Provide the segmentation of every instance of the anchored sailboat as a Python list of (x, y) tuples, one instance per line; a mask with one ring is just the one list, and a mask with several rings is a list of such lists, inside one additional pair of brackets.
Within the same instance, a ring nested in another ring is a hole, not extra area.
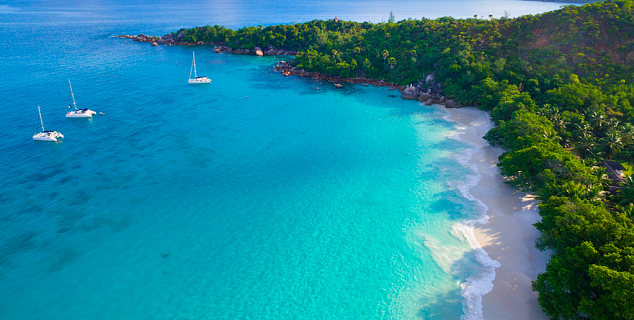
[[(67, 118), (92, 118), (92, 114), (93, 115), (97, 113), (93, 111), (88, 109), (79, 109), (76, 107), (76, 103), (74, 97), (70, 80), (69, 81), (70, 93), (72, 97), (73, 105), (75, 110), (73, 111), (68, 112), (66, 115)], [(69, 108), (71, 108), (70, 102), (69, 104)]]
[[(190, 68), (190, 73), (188, 83), (191, 84), (207, 84), (211, 82), (211, 80), (204, 76), (197, 76), (196, 72), (195, 55), (193, 52), (193, 60), (191, 70)], [(191, 74), (193, 70), (195, 78), (191, 78)]]
[(39, 105), (38, 107), (38, 111), (42, 128), (42, 132), (41, 133), (37, 133), (33, 135), (33, 140), (40, 141), (44, 141), (57, 142), (59, 138), (60, 139), (64, 137), (61, 133), (54, 131), (48, 131), (44, 129), (41, 113)]

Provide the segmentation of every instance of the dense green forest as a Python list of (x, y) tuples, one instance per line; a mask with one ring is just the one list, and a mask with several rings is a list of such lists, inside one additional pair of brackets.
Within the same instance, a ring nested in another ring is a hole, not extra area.
[(475, 17), (470, 19), (409, 19), (397, 22), (391, 14), (388, 22), (376, 24), (332, 20), (232, 30), (217, 26), (198, 27), (180, 32), (185, 42), (201, 41), (227, 45), (233, 48), (274, 47), (298, 52), (293, 63), (297, 68), (346, 77), (367, 77), (405, 85), (413, 83), (425, 88), (434, 82), (424, 81), (432, 73), (446, 95), (463, 105), (474, 105), (489, 111), (496, 126), (484, 137), (493, 145), (499, 145), (507, 150), (500, 158), (499, 167), (511, 184), (519, 189), (536, 193), (542, 201), (539, 207), (542, 221), (535, 225), (542, 232), (536, 244), (539, 249), (553, 252), (547, 268), (533, 283), (543, 310), (553, 319), (634, 319), (634, 177), (629, 170), (625, 182), (615, 188), (601, 165), (603, 160), (616, 160), (630, 167), (634, 161), (634, 77), (632, 66), (634, 59), (634, 1), (601, 1), (583, 6), (566, 6), (557, 11), (514, 18)]

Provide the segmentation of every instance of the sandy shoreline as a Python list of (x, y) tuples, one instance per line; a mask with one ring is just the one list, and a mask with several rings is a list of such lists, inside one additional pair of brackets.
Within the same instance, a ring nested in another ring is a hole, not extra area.
[(535, 199), (505, 184), (496, 165), (498, 156), (502, 154), (502, 149), (489, 146), (482, 137), (492, 125), (486, 113), (475, 108), (449, 109), (442, 108), (450, 114), (447, 119), (458, 123), (463, 129), (458, 137), (474, 144), (476, 151), (468, 163), (476, 166), (481, 178), (477, 185), (467, 192), (482, 201), (488, 208), (489, 220), (484, 224), (476, 223), (473, 232), (476, 239), (492, 260), (496, 260), (502, 265), (495, 269), (495, 277), (492, 291), (482, 297), (483, 318), (488, 320), (517, 319), (548, 319), (542, 312), (537, 300), (537, 294), (531, 290), (531, 283), (536, 277), (538, 273), (544, 270), (550, 254), (535, 249), (535, 240), (540, 233), (531, 225), (539, 220)]

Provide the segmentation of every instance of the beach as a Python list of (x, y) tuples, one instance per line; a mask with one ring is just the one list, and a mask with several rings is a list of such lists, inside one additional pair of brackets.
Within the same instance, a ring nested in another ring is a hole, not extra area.
[(497, 166), (498, 158), (504, 151), (500, 148), (490, 146), (482, 137), (492, 126), (487, 113), (476, 108), (447, 109), (441, 107), (450, 114), (445, 119), (458, 123), (460, 128), (456, 138), (473, 144), (472, 155), (466, 165), (477, 168), (477, 172), (481, 177), (476, 185), (467, 191), (471, 195), (482, 202), (488, 208), (486, 213), (489, 217), (486, 223), (475, 223), (473, 233), (478, 243), (488, 254), (490, 258), (499, 262), (500, 266), (495, 269), (495, 277), (492, 290), (482, 297), (483, 318), (488, 320), (507, 319), (548, 319), (541, 310), (537, 300), (537, 293), (531, 290), (531, 282), (536, 279), (539, 272), (543, 272), (549, 257), (549, 252), (541, 252), (535, 248), (535, 240), (540, 235), (533, 225), (540, 219), (537, 209), (537, 201), (532, 195), (521, 192), (505, 184)]

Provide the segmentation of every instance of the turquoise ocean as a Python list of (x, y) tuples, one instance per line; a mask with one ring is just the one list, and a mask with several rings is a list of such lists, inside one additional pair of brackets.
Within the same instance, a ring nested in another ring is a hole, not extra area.
[[(562, 4), (524, 1), (309, 1), (19, 1), (0, 1), (0, 129), (0, 297), (0, 319), (461, 319), (481, 319), (477, 280), (493, 268), (484, 264), (456, 226), (481, 216), (477, 202), (464, 197), (460, 187), (472, 183), (474, 172), (460, 163), (460, 155), (469, 154), (470, 146), (451, 137), (457, 126), (445, 120), (446, 113), (439, 108), (402, 100), (397, 90), (347, 85), (338, 91), (331, 84), (295, 77), (284, 77), (271, 70), (277, 61), (289, 58), (213, 54), (210, 47), (150, 46), (112, 37), (119, 34), (164, 34), (185, 27), (219, 24), (234, 28), (334, 18), (379, 22), (393, 11), (397, 19), (448, 16), (516, 15), (554, 10)], [(78, 107), (105, 113), (90, 120), (66, 120), (71, 79)], [(30, 136), (39, 131), (38, 104), (46, 129), (63, 132), (63, 143), (34, 142)], [(193, 50), (196, 54), (198, 72), (213, 80), (209, 86), (187, 85)]]

